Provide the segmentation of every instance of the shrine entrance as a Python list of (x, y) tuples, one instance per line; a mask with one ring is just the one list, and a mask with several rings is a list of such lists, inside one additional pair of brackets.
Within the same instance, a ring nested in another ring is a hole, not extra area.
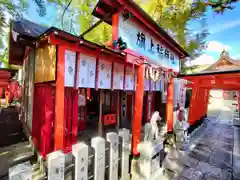
[[(193, 129), (200, 123), (207, 114), (208, 107), (210, 95), (210, 90), (220, 89), (228, 93), (229, 92), (231, 93), (235, 91), (239, 91), (240, 87), (240, 61), (233, 60), (226, 51), (223, 51), (218, 61), (199, 73), (187, 75), (181, 75), (180, 77), (184, 79), (188, 80), (187, 87), (192, 89), (192, 93), (189, 111), (188, 121), (190, 125), (191, 125)], [(239, 105), (240, 102), (238, 98), (235, 97)], [(239, 106), (237, 106), (238, 110), (239, 112)]]

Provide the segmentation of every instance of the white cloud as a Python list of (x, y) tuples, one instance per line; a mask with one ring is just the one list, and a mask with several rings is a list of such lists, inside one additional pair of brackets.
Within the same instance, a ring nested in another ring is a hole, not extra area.
[(209, 34), (214, 34), (222, 32), (232, 28), (236, 27), (240, 25), (240, 20), (238, 19), (236, 20), (228, 21), (224, 23), (220, 23), (213, 26), (215, 27), (210, 28), (209, 32), (211, 33)]
[(240, 60), (240, 54), (237, 54), (230, 57), (233, 58), (235, 60)]
[(221, 53), (224, 49), (226, 50), (230, 50), (231, 48), (230, 46), (222, 44), (221, 42), (215, 41), (209, 41), (207, 45), (207, 51), (213, 52), (217, 52)]
[(188, 66), (199, 65), (209, 65), (215, 63), (216, 61), (213, 57), (206, 54), (204, 54), (200, 56), (193, 60), (188, 61), (186, 62), (186, 66), (190, 67)]

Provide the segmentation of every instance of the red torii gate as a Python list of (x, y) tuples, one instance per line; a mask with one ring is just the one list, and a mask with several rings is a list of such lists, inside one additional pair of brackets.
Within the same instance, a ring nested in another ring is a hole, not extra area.
[[(240, 90), (240, 62), (237, 61), (230, 58), (227, 52), (223, 51), (221, 55), (219, 60), (208, 68), (201, 72), (196, 74), (184, 75), (179, 76), (189, 81), (190, 82), (186, 85), (188, 88), (192, 88), (192, 94), (188, 121), (190, 125), (194, 125), (196, 122), (207, 114), (208, 103), (209, 97), (209, 92), (211, 89), (234, 90)], [(238, 103), (239, 105), (239, 98)]]

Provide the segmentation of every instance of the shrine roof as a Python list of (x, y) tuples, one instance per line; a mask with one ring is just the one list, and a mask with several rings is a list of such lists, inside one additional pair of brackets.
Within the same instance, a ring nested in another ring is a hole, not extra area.
[(240, 60), (235, 60), (231, 58), (226, 50), (223, 50), (223, 51), (220, 56), (219, 60), (214, 63), (204, 70), (200, 71), (204, 73), (205, 72), (212, 72), (217, 71), (215, 72), (223, 71), (240, 70)]
[[(182, 46), (177, 42), (161, 27), (138, 5), (132, 0), (114, 0), (116, 1), (110, 0), (99, 0), (92, 13), (95, 17), (102, 19), (107, 23), (111, 25), (112, 23), (112, 15), (120, 9), (123, 8), (129, 8), (130, 13), (131, 12), (132, 16), (136, 16), (139, 21), (142, 21), (137, 17), (140, 17), (147, 21), (150, 25), (152, 27), (148, 27), (144, 22), (141, 22), (143, 26), (147, 26), (147, 27), (155, 30), (157, 36), (174, 49), (175, 48), (176, 48), (186, 57), (190, 56), (188, 52), (182, 48)], [(131, 11), (133, 8), (136, 11)], [(183, 58), (185, 57), (180, 57)]]
[(123, 56), (125, 55), (120, 52), (118, 52), (101, 45), (88, 41), (84, 39), (61, 30), (55, 27), (45, 27), (25, 19), (21, 19), (21, 20), (12, 21), (10, 25), (9, 47), (9, 62), (10, 64), (14, 64), (21, 65), (25, 54), (25, 50), (27, 46), (31, 47), (36, 48), (36, 44), (40, 39), (53, 33), (58, 36), (67, 41), (71, 42), (78, 43), (81, 41), (95, 49), (99, 48), (103, 49), (108, 52), (117, 55)]
[(240, 73), (240, 60), (235, 60), (231, 58), (226, 50), (222, 50), (224, 51), (220, 54), (220, 56), (219, 60), (214, 63), (207, 68), (203, 70), (198, 73), (189, 74), (183, 75), (183, 74), (178, 77), (183, 77), (192, 76), (190, 77), (197, 76), (205, 76), (210, 75), (225, 74)]
[(212, 71), (204, 72), (202, 71), (198, 73), (186, 74), (181, 74), (178, 76), (179, 78), (184, 77), (192, 77), (196, 76), (194, 77), (200, 76), (198, 77), (203, 76), (215, 75), (222, 74), (227, 74), (225, 75), (229, 74), (240, 73), (240, 69), (236, 69), (238, 70), (232, 70), (216, 71)]

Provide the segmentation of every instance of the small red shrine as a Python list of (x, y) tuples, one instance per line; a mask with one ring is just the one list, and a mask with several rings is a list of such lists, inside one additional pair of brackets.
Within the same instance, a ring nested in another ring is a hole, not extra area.
[[(115, 1), (105, 0), (99, 0), (95, 8), (93, 15), (112, 25), (112, 41), (109, 48), (88, 41), (83, 38), (75, 36), (54, 27), (46, 28), (26, 20), (16, 21), (11, 24), (10, 47), (10, 63), (23, 66), (23, 108), (22, 119), (28, 128), (35, 145), (43, 156), (54, 150), (71, 151), (72, 145), (85, 134), (92, 135), (96, 132), (103, 136), (105, 131), (123, 128), (129, 126), (132, 130), (132, 155), (138, 155), (137, 146), (140, 141), (140, 135), (142, 123), (149, 121), (150, 114), (156, 110), (161, 110), (161, 99), (167, 95), (166, 102), (166, 120), (169, 132), (173, 132), (173, 79), (180, 71), (180, 60), (188, 56), (187, 52), (175, 41), (138, 6), (131, 0), (119, 0)], [(126, 49), (121, 48), (122, 44), (127, 45)]]

